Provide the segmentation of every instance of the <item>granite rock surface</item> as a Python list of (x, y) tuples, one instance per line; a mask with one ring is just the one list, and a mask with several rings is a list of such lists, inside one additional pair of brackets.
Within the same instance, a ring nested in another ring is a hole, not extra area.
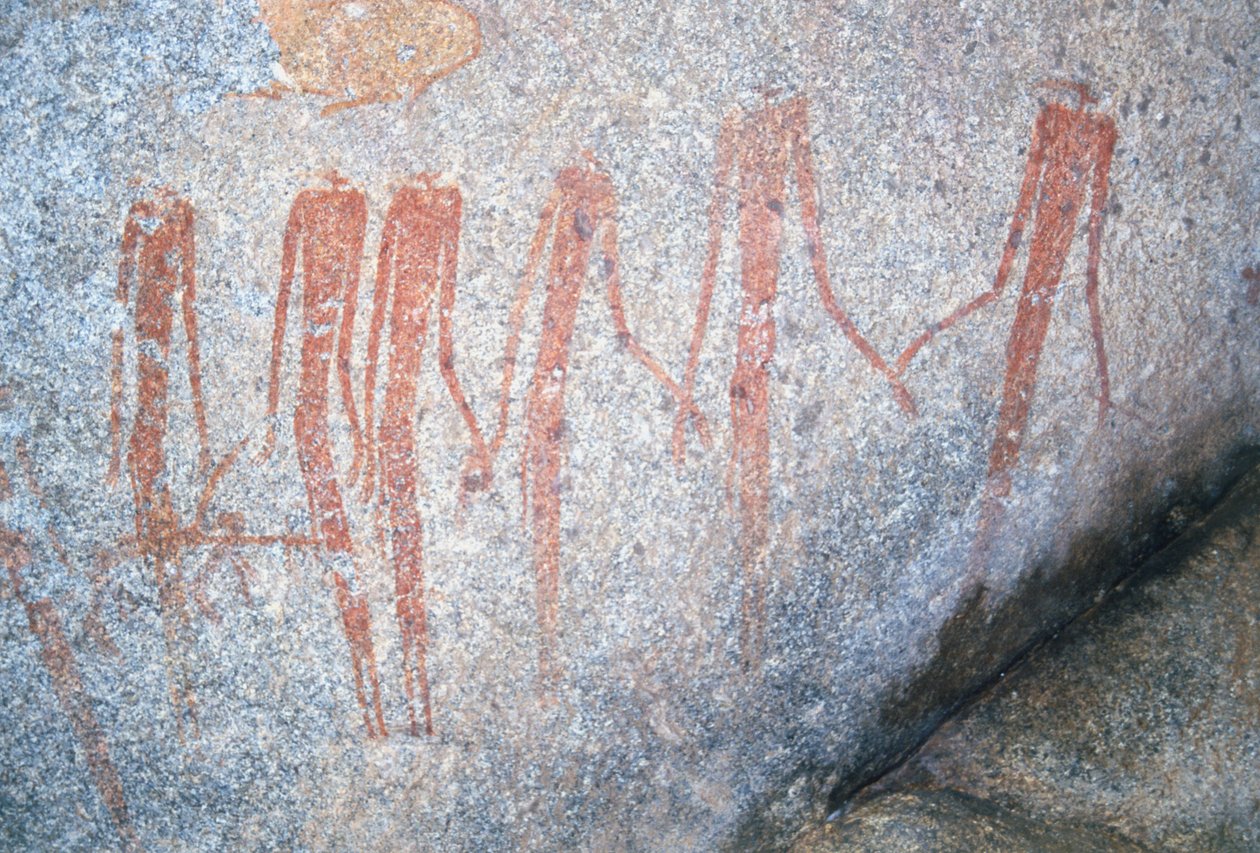
[[(952, 788), (947, 797), (984, 798), (990, 808), (1007, 809), (1034, 820), (1105, 825), (1157, 850), (1247, 850), (1260, 846), (1260, 687), (1256, 658), (1260, 633), (1260, 470), (1247, 476), (1216, 511), (1155, 558), (1113, 598), (1075, 622), (959, 716), (947, 722), (908, 763), (880, 783), (880, 788)], [(913, 797), (937, 798), (931, 790)]]
[(894, 792), (862, 804), (838, 822), (831, 823), (800, 840), (794, 849), (807, 853), (924, 853), (1011, 853), (1141, 853), (1147, 849), (1101, 827), (1039, 822), (981, 799), (948, 790)]
[(0, 846), (17, 849), (703, 849), (775, 845), (917, 744), (946, 712), (1026, 646), (1073, 616), (1221, 492), (1260, 425), (1260, 309), (1253, 298), (1260, 188), (1255, 3), (948, 3), (455, 2), (256, 3), (245, 0), (11, 0), (0, 6), (0, 557)]

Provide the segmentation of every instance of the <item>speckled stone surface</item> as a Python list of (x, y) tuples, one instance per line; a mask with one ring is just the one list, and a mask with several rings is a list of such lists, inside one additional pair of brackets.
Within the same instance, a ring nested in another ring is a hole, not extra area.
[[(1253, 3), (813, 2), (263, 2), (240, 0), (8, 1), (0, 11), (0, 447), (7, 485), (0, 507), (5, 595), (0, 605), (0, 846), (19, 849), (705, 849), (776, 844), (919, 741), (950, 707), (1024, 647), (1076, 613), (1229, 482), (1234, 451), (1260, 441), (1260, 310), (1249, 297), (1260, 204), (1257, 13)], [(420, 343), (419, 315), (395, 297), (373, 362), (369, 334), (382, 288), (442, 278), (455, 303), (434, 307), (418, 369), (389, 367), (395, 349)], [(1000, 295), (900, 360), (919, 335), (993, 287), (1006, 247), (1017, 251)], [(417, 648), (425, 652), (433, 735), (411, 736)], [(353, 463), (374, 362), (377, 444)], [(296, 263), (287, 321), (275, 335), (287, 236)], [(362, 502), (364, 457), (397, 474)], [(372, 653), (381, 702), (356, 697), (354, 660), (369, 683)], [(516, 313), (518, 285), (532, 258), (540, 280)], [(481, 449), (444, 371), (454, 374), (487, 449)], [(707, 281), (713, 294), (704, 338), (693, 348)], [(438, 189), (455, 187), (463, 203), (434, 214)], [(680, 399), (708, 418), (709, 447)], [(1011, 234), (1023, 183), (1030, 216)], [(715, 172), (727, 161), (724, 197), (714, 206)], [(337, 334), (345, 349), (300, 354)]]
[(1260, 846), (1260, 674), (1260, 469), (1247, 476), (1215, 512), (1155, 558), (1129, 586), (1032, 655), (989, 694), (943, 726), (910, 762), (879, 784), (883, 788), (938, 786), (956, 789), (1037, 820), (1102, 823), (1156, 849), (1246, 851)]
[(1103, 828), (1039, 822), (997, 806), (991, 802), (948, 790), (894, 792), (859, 806), (850, 813), (799, 840), (794, 849), (802, 853), (927, 853), (1012, 853), (1139, 853), (1147, 849)]

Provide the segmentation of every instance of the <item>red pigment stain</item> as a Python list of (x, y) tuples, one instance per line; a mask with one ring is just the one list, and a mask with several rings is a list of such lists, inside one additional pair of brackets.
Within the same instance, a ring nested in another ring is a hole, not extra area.
[[(335, 471), (329, 431), (329, 371), (334, 361), (354, 441), (356, 465), (364, 451), (350, 377), (350, 353), (367, 214), (365, 195), (334, 172), (330, 188), (299, 192), (291, 210), (283, 241), (282, 266), (273, 337), (268, 404), (269, 420), (277, 414), (287, 312), (299, 255), (302, 261), (302, 335), (298, 397), (294, 415), (295, 444), (316, 535), (323, 551), (353, 563), (353, 543)], [(334, 568), (332, 575), (336, 599), (350, 651), (356, 694), (370, 738), (386, 734), (366, 595), (354, 592), (342, 571)], [(275, 439), (274, 430), (268, 433), (263, 458), (270, 454)]]
[(1109, 377), (1098, 291), (1098, 271), (1104, 210), (1107, 196), (1110, 165), (1117, 137), (1114, 121), (1087, 108), (1096, 102), (1084, 84), (1047, 80), (1048, 88), (1066, 88), (1078, 96), (1076, 107), (1053, 102), (1043, 107), (1035, 122), (1023, 179), (1006, 246), (992, 288), (923, 332), (898, 358), (897, 373), (904, 371), (920, 348), (936, 335), (978, 309), (996, 301), (1004, 289), (1030, 217), (1033, 221), (1024, 284), (1007, 344), (1003, 394), (981, 502), (980, 521), (967, 566), (971, 583), (982, 582), (1023, 442), (1034, 396), (1036, 373), (1060, 280), (1087, 192), (1090, 196), (1086, 293), (1100, 384), (1099, 424), (1111, 406)]
[(737, 111), (724, 121), (718, 141), (715, 188), (709, 214), (708, 251), (702, 274), (700, 297), (684, 382), (685, 405), (679, 411), (673, 437), (675, 460), (681, 463), (685, 453), (685, 425), (695, 412), (693, 400), (697, 368), (709, 315), (734, 170), (738, 184), (739, 236), (742, 293), (735, 364), (729, 391), (734, 445), (727, 478), (736, 483), (740, 524), (739, 551), (742, 579), (740, 644), (743, 666), (750, 671), (759, 667), (764, 650), (770, 493), (769, 367), (774, 357), (776, 332), (773, 308), (777, 292), (788, 176), (796, 178), (808, 254), (825, 309), (871, 367), (887, 379), (900, 406), (909, 414), (915, 413), (914, 402), (898, 378), (837, 303), (832, 287), (819, 228), (817, 190), (810, 145), (806, 99), (797, 97), (773, 105), (767, 95), (765, 107), (751, 111)]
[(562, 170), (541, 214), (510, 315), (498, 428), (490, 447), (491, 455), (498, 453), (506, 434), (509, 398), (525, 311), (550, 238), (551, 250), (546, 272), (546, 289), (538, 355), (526, 397), (524, 446), (520, 471), (525, 522), (532, 532), (537, 615), (540, 631), (540, 679), (547, 693), (558, 676), (555, 660), (559, 618), (558, 609), (560, 564), (561, 484), (566, 458), (566, 430), (564, 400), (571, 343), (577, 309), (585, 285), (592, 248), (598, 246), (617, 340), (681, 402), (683, 390), (631, 335), (624, 315), (617, 246), (616, 201), (612, 180), (593, 163)]

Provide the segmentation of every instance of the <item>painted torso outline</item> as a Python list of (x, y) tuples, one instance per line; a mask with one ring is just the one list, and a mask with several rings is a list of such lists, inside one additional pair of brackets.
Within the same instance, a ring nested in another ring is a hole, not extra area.
[[(457, 187), (435, 187), (433, 174), (421, 174), (412, 185), (397, 189), (386, 216), (378, 261), (365, 381), (365, 417), (364, 498), (368, 500), (376, 489), (386, 514), (395, 575), (396, 612), (401, 635), (404, 675), (411, 735), (419, 735), (421, 718), (426, 734), (434, 734), (426, 662), (428, 639), (423, 566), (423, 522), (417, 503), (418, 458), (416, 436), (417, 385), (435, 301), (438, 318), (438, 369), (471, 434), (473, 469), (466, 474), (465, 487), (487, 487), (490, 473), (489, 450), (455, 373), (453, 317), (462, 199)], [(387, 313), (389, 318), (389, 349), (385, 395), (378, 434), (374, 425), (374, 403), (381, 338)], [(418, 692), (422, 715), (415, 710)]]
[(764, 106), (751, 111), (737, 110), (725, 119), (718, 139), (714, 191), (709, 214), (709, 242), (684, 382), (685, 403), (678, 412), (673, 441), (675, 459), (681, 464), (685, 455), (685, 427), (693, 412), (696, 375), (710, 310), (729, 199), (732, 169), (737, 173), (741, 294), (735, 362), (729, 386), (733, 441), (727, 481), (735, 481), (740, 522), (739, 555), (742, 579), (740, 631), (741, 663), (746, 670), (757, 670), (764, 652), (770, 523), (769, 367), (774, 357), (776, 331), (773, 308), (777, 294), (788, 174), (796, 179), (809, 258), (824, 309), (870, 366), (887, 381), (898, 404), (908, 414), (915, 415), (914, 403), (898, 377), (838, 304), (833, 291), (822, 240), (805, 98), (793, 97), (776, 104), (766, 92)]
[(1075, 93), (1079, 102), (1075, 108), (1053, 102), (1043, 106), (1035, 122), (1015, 212), (992, 288), (926, 329), (900, 354), (896, 372), (903, 374), (919, 350), (935, 336), (977, 310), (997, 300), (1005, 287), (1031, 215), (1033, 222), (1025, 277), (1006, 348), (1006, 367), (1002, 396), (981, 499), (979, 522), (968, 559), (966, 579), (972, 586), (985, 586), (989, 559), (1011, 489), (1011, 478), (1025, 437), (1036, 385), (1036, 373), (1049, 326), (1053, 306), (1086, 192), (1090, 195), (1086, 276), (1086, 294), (1100, 388), (1098, 418), (1100, 426), (1112, 404), (1099, 293), (1099, 272), (1103, 218), (1117, 133), (1113, 119), (1087, 109), (1096, 102), (1085, 84), (1050, 79), (1041, 85)]
[[(489, 448), (492, 458), (499, 452), (506, 437), (511, 389), (525, 312), (549, 238), (551, 243), (538, 353), (526, 395), (524, 444), (520, 463), (523, 521), (531, 527), (540, 641), (539, 668), (541, 690), (548, 693), (557, 679), (556, 648), (559, 626), (561, 478), (567, 456), (564, 396), (576, 313), (586, 283), (592, 250), (598, 251), (617, 340), (684, 406), (682, 389), (630, 333), (624, 313), (620, 282), (615, 191), (611, 179), (588, 154), (587, 164), (562, 169), (541, 212), (509, 318), (509, 333), (505, 353), (498, 428)], [(698, 410), (690, 408), (706, 437), (708, 431)]]

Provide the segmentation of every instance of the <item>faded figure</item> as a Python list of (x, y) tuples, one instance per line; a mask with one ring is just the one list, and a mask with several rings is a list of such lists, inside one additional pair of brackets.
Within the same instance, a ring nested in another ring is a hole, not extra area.
[[(1076, 106), (1050, 103), (1042, 108), (1034, 125), (1023, 178), (1009, 233), (993, 287), (924, 331), (898, 358), (897, 373), (903, 374), (918, 351), (935, 336), (977, 310), (997, 300), (1005, 288), (1017, 251), (1027, 242), (1028, 258), (1024, 282), (1006, 348), (1006, 367), (1002, 398), (981, 501), (979, 524), (968, 561), (968, 586), (985, 584), (990, 553), (1011, 489), (1011, 479), (1026, 433), (1036, 385), (1036, 375), (1064, 266), (1076, 232), (1076, 223), (1089, 195), (1086, 293), (1100, 387), (1098, 418), (1100, 426), (1112, 402), (1099, 296), (1099, 270), (1102, 229), (1111, 162), (1117, 136), (1114, 120), (1087, 108), (1097, 102), (1085, 84), (1052, 80), (1041, 85), (1052, 90), (1061, 89), (1076, 94)], [(1025, 229), (1032, 218), (1032, 238), (1025, 241)]]
[(740, 522), (739, 553), (742, 580), (740, 646), (743, 669), (757, 670), (764, 654), (768, 549), (770, 545), (770, 366), (775, 355), (776, 333), (774, 306), (777, 295), (788, 177), (795, 177), (809, 256), (824, 310), (868, 363), (889, 382), (895, 398), (906, 412), (914, 414), (914, 403), (898, 378), (839, 305), (833, 293), (820, 231), (817, 196), (805, 98), (795, 97), (775, 104), (769, 92), (761, 109), (735, 112), (724, 121), (718, 141), (715, 186), (709, 214), (709, 244), (701, 279), (701, 290), (684, 382), (684, 404), (678, 411), (673, 440), (675, 460), (681, 466), (685, 456), (685, 426), (693, 415), (696, 374), (708, 322), (732, 183), (737, 185), (742, 295), (734, 367), (729, 388), (733, 444), (727, 483), (734, 481)]
[(369, 737), (386, 736), (367, 596), (357, 590), (352, 537), (336, 474), (329, 430), (329, 373), (334, 362), (353, 437), (356, 460), (364, 453), (351, 382), (350, 355), (367, 216), (365, 195), (334, 171), (328, 177), (331, 188), (304, 190), (294, 199), (284, 237), (280, 281), (273, 334), (268, 403), (268, 434), (258, 462), (264, 461), (273, 453), (288, 309), (299, 256), (301, 260), (301, 353), (297, 400), (293, 423), (296, 449), (309, 503), (314, 535), (322, 553), (333, 562), (330, 574), (351, 657), (356, 695)]
[[(135, 415), (125, 460), (135, 506), (136, 547), (156, 585), (172, 703), (181, 740), (187, 727), (193, 737), (198, 737), (197, 708), (189, 653), (194, 646), (177, 543), (179, 523), (172, 499), (165, 444), (170, 412), (170, 376), (174, 307), (177, 303), (186, 341), (187, 373), (199, 444), (199, 471), (204, 474), (209, 468), (207, 429), (202, 390), (195, 299), (195, 264), (194, 211), (188, 201), (163, 188), (150, 200), (140, 201), (131, 206), (123, 231), (116, 298), (132, 320), (135, 366)], [(127, 338), (125, 326), (115, 330), (112, 340), (111, 422), (112, 445), (108, 481), (111, 486), (119, 480), (125, 388), (124, 371)]]

